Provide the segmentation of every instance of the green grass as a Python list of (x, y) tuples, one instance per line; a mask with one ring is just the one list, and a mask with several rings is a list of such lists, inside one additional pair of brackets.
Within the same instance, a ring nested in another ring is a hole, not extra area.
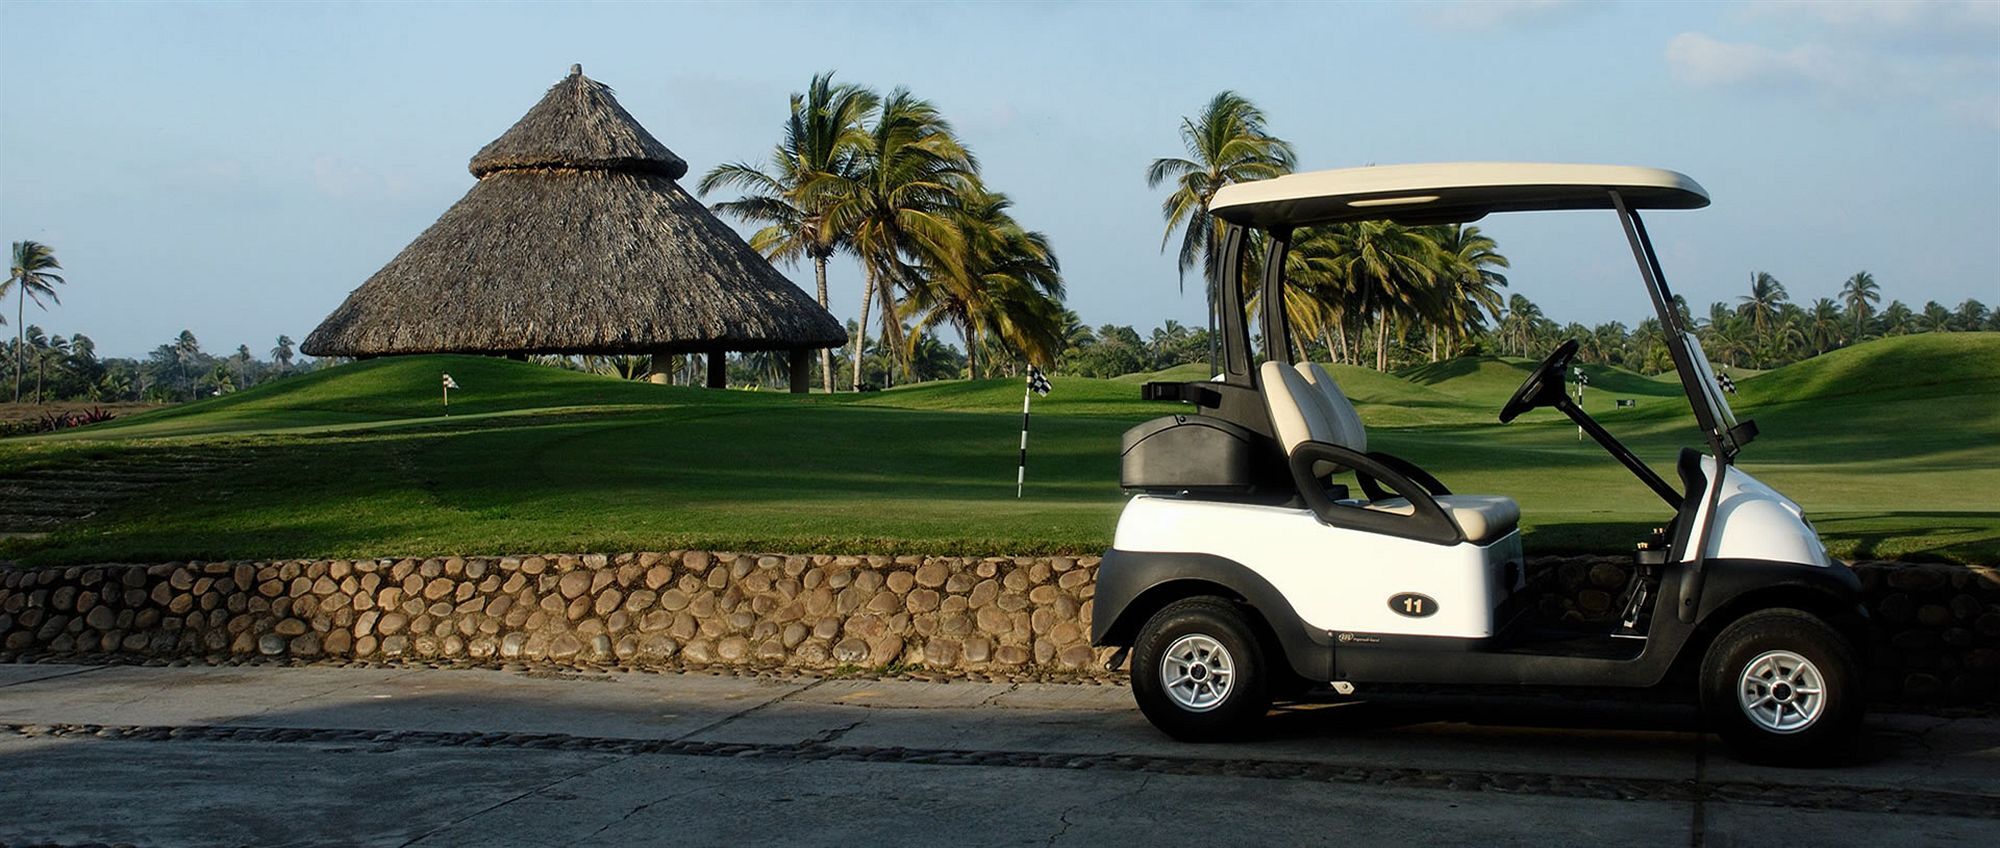
[[(0, 541), (0, 557), (40, 566), (95, 561), (418, 555), (706, 547), (800, 551), (1005, 553), (1092, 552), (1107, 546), (1123, 499), (1117, 487), (1117, 438), (1130, 424), (1177, 408), (1136, 400), (1136, 380), (1055, 379), (1055, 394), (1037, 400), (1027, 498), (1012, 496), (1022, 383), (1013, 379), (929, 384), (856, 395), (810, 396), (652, 386), (478, 357), (410, 357), (364, 362), (57, 435), (0, 441), (0, 474), (31, 467), (68, 468), (127, 453), (227, 451), (250, 457), (248, 464), (151, 493), (41, 538)], [(1742, 456), (1743, 467), (1803, 503), (1839, 555), (2000, 562), (2000, 367), (2000, 335), (1949, 334), (1879, 341), (1743, 379), (1735, 407), (1765, 432)], [(1344, 365), (1332, 369), (1371, 425), (1371, 446), (1413, 458), (1458, 490), (1505, 493), (1521, 500), (1531, 552), (1617, 551), (1669, 516), (1663, 505), (1555, 412), (1540, 410), (1504, 427), (1493, 416), (1530, 363), (1491, 358), (1442, 363), (1388, 375)], [(1596, 367), (1585, 405), (1667, 476), (1678, 447), (1698, 441), (1677, 384)], [(450, 419), (439, 415), (439, 372), (458, 380)], [(1637, 398), (1639, 409), (1613, 409), (1617, 397)]]

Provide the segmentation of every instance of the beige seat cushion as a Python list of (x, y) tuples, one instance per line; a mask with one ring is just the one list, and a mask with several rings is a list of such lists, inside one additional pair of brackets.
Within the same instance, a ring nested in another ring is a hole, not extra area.
[[(1303, 442), (1316, 441), (1340, 446), (1365, 453), (1365, 430), (1352, 406), (1324, 372), (1316, 366), (1294, 368), (1272, 360), (1261, 365), (1262, 388), (1277, 438), (1288, 457)], [(1481, 545), (1515, 530), (1520, 510), (1512, 499), (1500, 496), (1451, 494), (1435, 498), (1470, 540)], [(1415, 509), (1405, 498), (1389, 498), (1365, 504), (1355, 502), (1350, 505), (1404, 515), (1414, 515)], [(1323, 460), (1314, 464), (1314, 475), (1323, 478), (1348, 469)]]
[[(1502, 537), (1516, 529), (1520, 515), (1518, 505), (1513, 499), (1501, 496), (1483, 495), (1452, 494), (1438, 496), (1434, 499), (1448, 512), (1468, 539), (1477, 544), (1483, 544)], [(1415, 509), (1406, 498), (1388, 498), (1368, 503), (1365, 508), (1405, 515), (1414, 515)]]
[(1310, 399), (1317, 407), (1333, 435), (1331, 442), (1359, 453), (1367, 453), (1366, 428), (1357, 411), (1329, 374), (1316, 363), (1304, 362), (1294, 366), (1304, 380), (1315, 389)]

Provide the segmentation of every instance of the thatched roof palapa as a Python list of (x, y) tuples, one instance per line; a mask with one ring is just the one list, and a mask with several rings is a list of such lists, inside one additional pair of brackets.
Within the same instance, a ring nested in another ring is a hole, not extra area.
[(675, 182), (689, 167), (619, 106), (609, 87), (586, 77), (575, 67), (509, 130), (475, 154), (469, 166), (479, 182), (388, 264), (362, 284), (307, 338), (301, 348), (310, 355), (363, 356), (449, 352), (491, 354), (645, 354), (826, 348), (847, 342), (842, 325)]

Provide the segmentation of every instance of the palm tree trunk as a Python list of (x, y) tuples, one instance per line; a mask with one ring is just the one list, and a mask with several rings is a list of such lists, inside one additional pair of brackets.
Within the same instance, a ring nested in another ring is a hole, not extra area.
[(1218, 350), (1220, 341), (1217, 334), (1218, 302), (1218, 293), (1219, 285), (1216, 280), (1210, 279), (1205, 281), (1205, 292), (1207, 303), (1207, 319), (1210, 372), (1211, 376), (1220, 373)]
[(1378, 317), (1377, 340), (1377, 371), (1386, 373), (1387, 358), (1388, 322), (1388, 315)]
[[(818, 303), (824, 310), (829, 307), (829, 299), (827, 277), (827, 256), (815, 255), (814, 260), (816, 276)], [(820, 360), (822, 383), (825, 392), (830, 393), (834, 391), (831, 348), (822, 348), (820, 352)]]
[(21, 397), (21, 386), (22, 372), (21, 356), (23, 348), (25, 287), (27, 280), (21, 281), (17, 299), (17, 341), (14, 352), (14, 376), (13, 401), (19, 404)]
[(885, 388), (894, 385), (894, 373), (898, 365), (903, 365), (905, 379), (909, 377), (907, 363), (899, 361), (903, 359), (904, 345), (900, 323), (895, 313), (896, 303), (893, 284), (885, 283), (875, 288), (881, 300), (883, 330), (882, 337), (885, 343), (885, 347), (890, 353), (890, 361), (885, 368)]
[(875, 285), (873, 272), (865, 273), (864, 294), (857, 324), (857, 330), (852, 368), (853, 376), (851, 388), (858, 391), (862, 381), (864, 352), (867, 333), (866, 328)]
[(1331, 321), (1327, 325), (1323, 325), (1322, 330), (1322, 340), (1326, 344), (1329, 357), (1332, 361), (1336, 362), (1340, 361), (1336, 352), (1331, 327)]
[(966, 349), (968, 373), (968, 380), (979, 380), (977, 349), (974, 333), (970, 327), (966, 326), (960, 329), (966, 345)]

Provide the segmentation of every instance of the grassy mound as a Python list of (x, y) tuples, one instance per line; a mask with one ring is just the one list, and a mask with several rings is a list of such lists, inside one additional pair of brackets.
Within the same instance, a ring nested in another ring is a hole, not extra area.
[(1951, 399), (2000, 394), (2000, 333), (1930, 333), (1879, 339), (1821, 355), (1739, 381), (1740, 397), (1747, 402), (1770, 404), (1864, 396), (1876, 400)]

